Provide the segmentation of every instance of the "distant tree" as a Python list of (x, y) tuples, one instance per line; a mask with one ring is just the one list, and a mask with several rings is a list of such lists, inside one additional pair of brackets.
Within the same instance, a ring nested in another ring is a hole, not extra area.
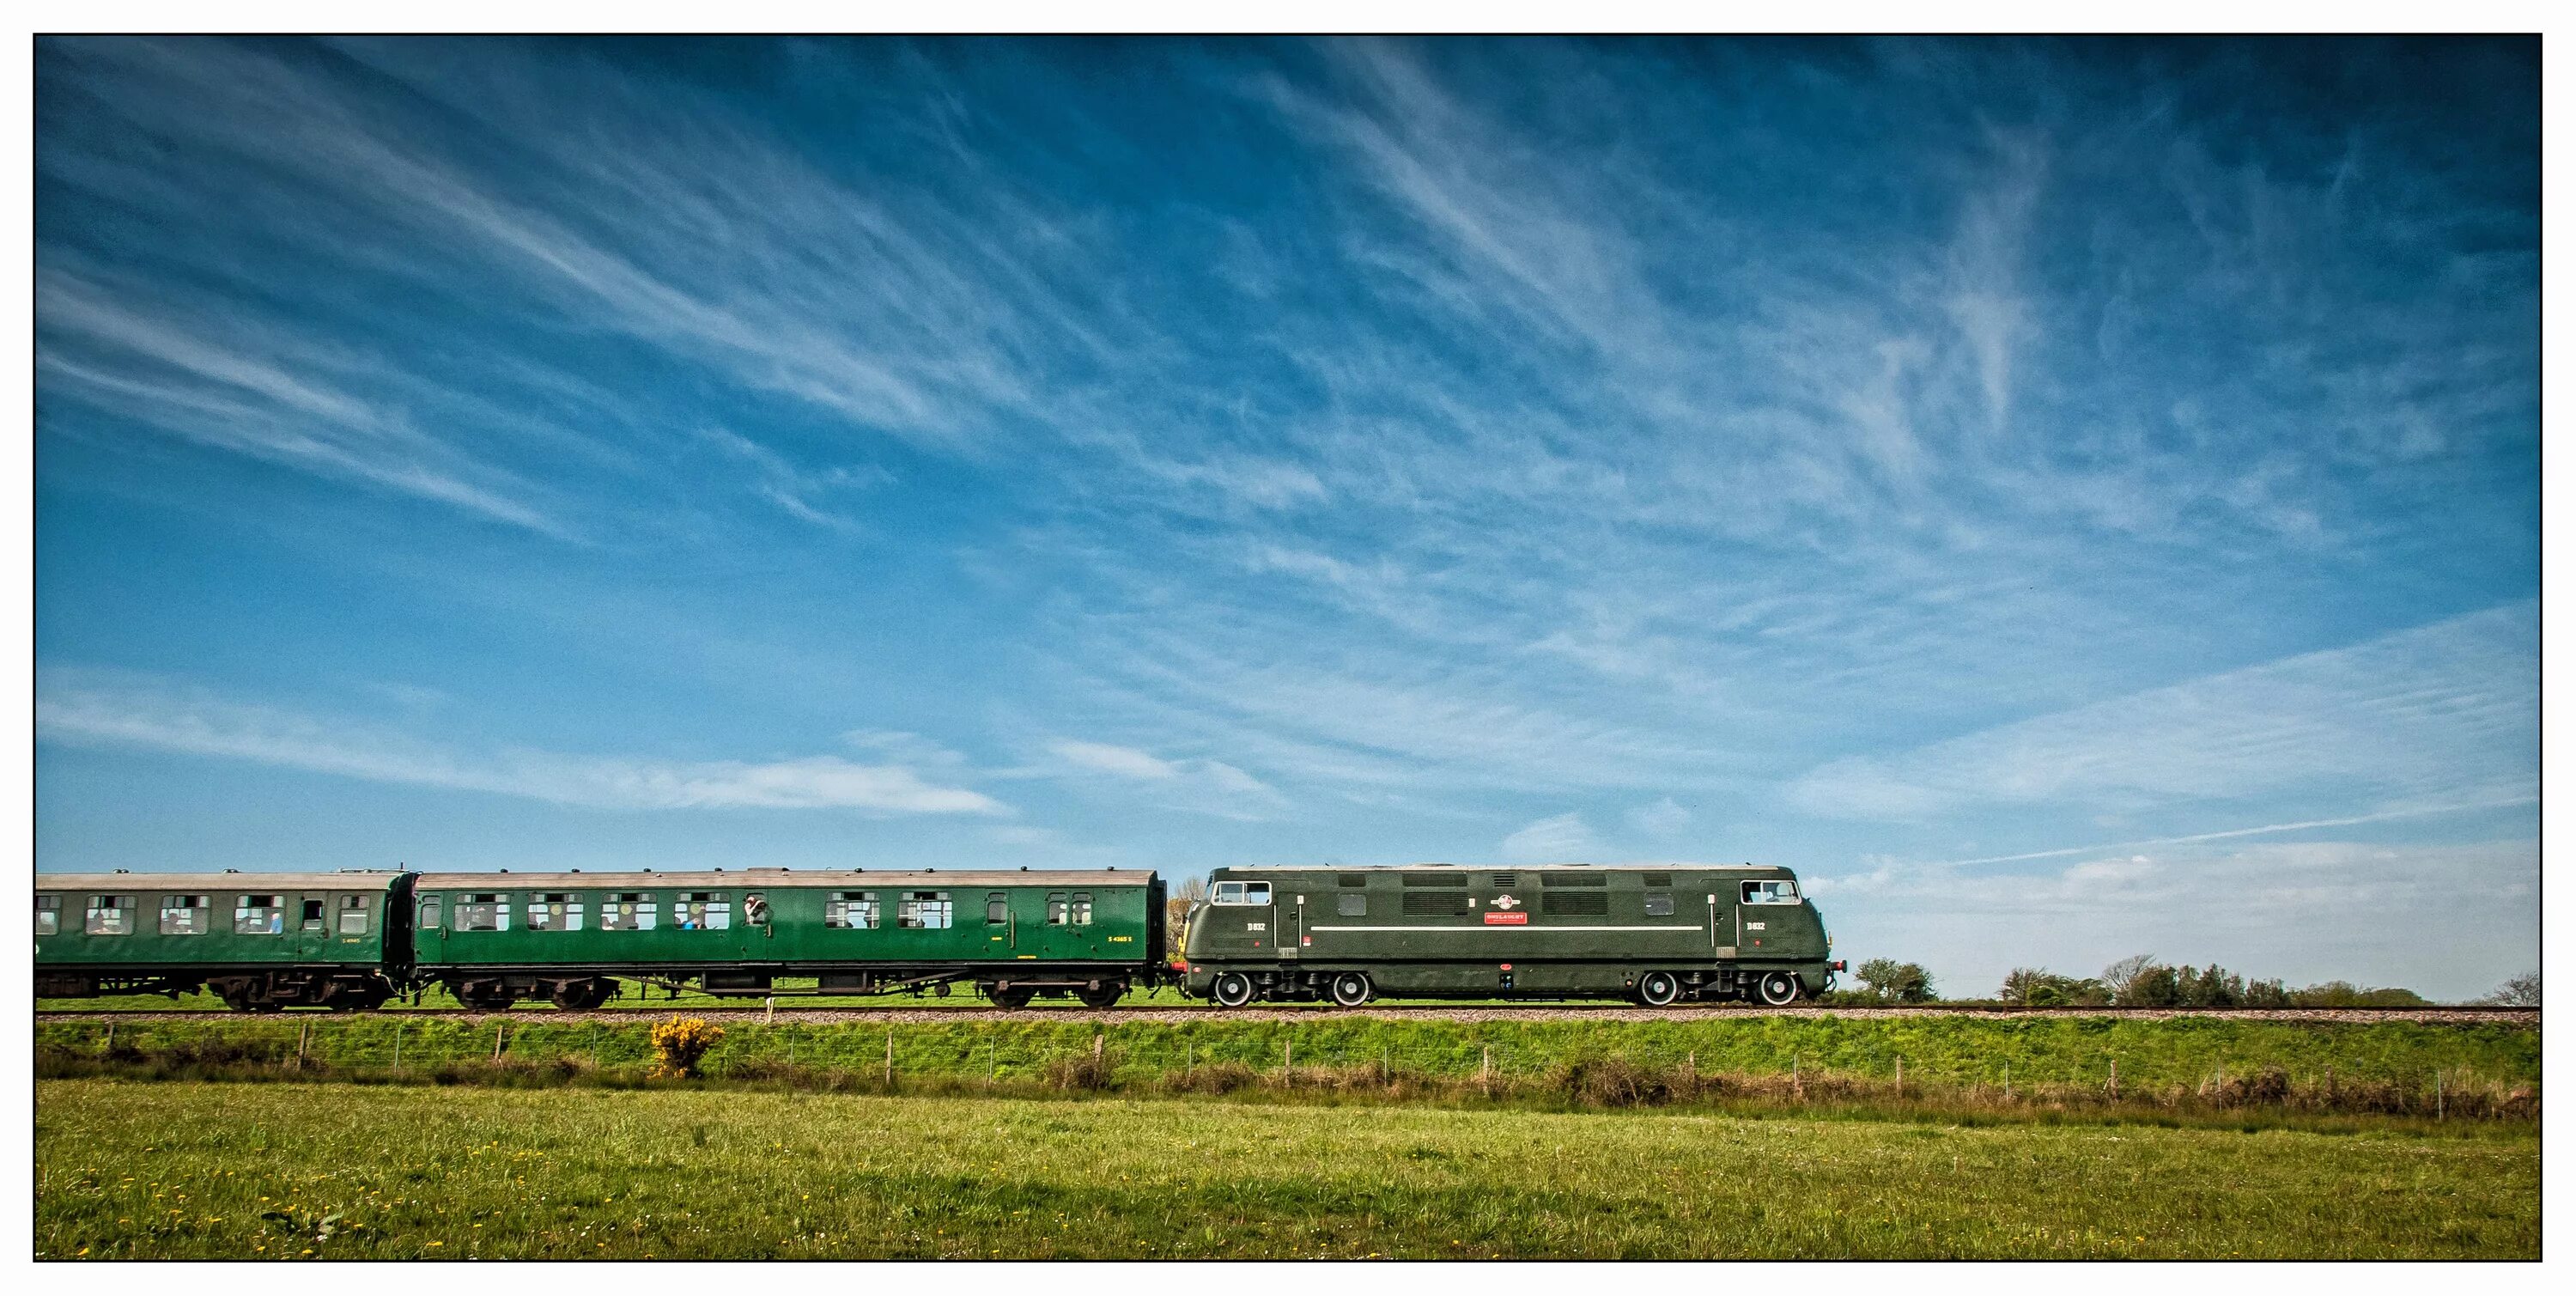
[(2541, 1007), (2541, 975), (2535, 970), (2511, 978), (2483, 1001), (2490, 1004), (2519, 1007)]
[(2243, 1001), (2245, 1006), (2270, 1008), (2291, 1006), (2290, 994), (2278, 978), (2247, 983)]
[(1206, 878), (1193, 876), (1181, 880), (1168, 890), (1164, 917), (1168, 951), (1176, 958), (1185, 945), (1187, 919), (1190, 912), (1208, 893)]
[(2425, 1006), (2430, 1002), (2412, 990), (2400, 988), (2364, 988), (2342, 980), (2336, 980), (2288, 992), (2292, 1003), (2300, 1007), (2325, 1008), (2404, 1007)]
[(2008, 974), (1997, 996), (2000, 1001), (2032, 1007), (2097, 1006), (2109, 1002), (2109, 993), (2101, 981), (2089, 978), (2075, 978), (2043, 969), (2017, 968)]
[(1937, 998), (1929, 972), (1921, 964), (1878, 958), (1864, 962), (1857, 970), (1858, 977), (1869, 985), (1873, 993), (1884, 999), (1902, 1003), (1929, 1002)]
[(2118, 961), (2106, 967), (2099, 978), (2108, 990), (2114, 1002), (2125, 1005), (2135, 1002), (2136, 985), (2158, 966), (2152, 954), (2138, 954)]

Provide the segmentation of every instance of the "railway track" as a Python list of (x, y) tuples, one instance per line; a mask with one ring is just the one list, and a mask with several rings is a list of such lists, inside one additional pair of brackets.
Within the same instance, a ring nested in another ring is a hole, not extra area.
[[(342, 1017), (372, 1016), (464, 1020), (516, 1019), (598, 1022), (640, 1022), (675, 1012), (721, 1024), (786, 1020), (814, 1024), (853, 1022), (901, 1024), (981, 1020), (1110, 1024), (1156, 1022), (1305, 1021), (1357, 1015), (1468, 1022), (1552, 1020), (1700, 1021), (1770, 1017), (2106, 1017), (2363, 1023), (2405, 1021), (2423, 1024), (2491, 1024), (2538, 1027), (2540, 1009), (2478, 1005), (2410, 1008), (2215, 1008), (2019, 1007), (1966, 1005), (1800, 1006), (1773, 1008), (1748, 1005), (1661, 1008), (1555, 1004), (1380, 1004), (1347, 1011), (1326, 1005), (1278, 1005), (1225, 1010), (1198, 1004), (1150, 1004), (1101, 1010), (1068, 1006), (1005, 1011), (965, 1004), (951, 1008), (814, 1006), (734, 1007), (693, 1000), (584, 1011), (564, 1011), (541, 1005), (497, 1013), (460, 1009), (393, 1009), (374, 1014), (335, 1014), (297, 1009), (290, 1015)], [(38, 1020), (112, 1019), (121, 1021), (258, 1020), (256, 1016), (208, 1010), (116, 1009), (41, 1009)]]

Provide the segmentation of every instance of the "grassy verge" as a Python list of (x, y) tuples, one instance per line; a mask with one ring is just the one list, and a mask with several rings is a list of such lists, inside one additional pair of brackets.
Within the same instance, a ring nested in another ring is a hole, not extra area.
[[(1202, 1019), (1110, 1025), (978, 1018), (884, 1026), (868, 1023), (733, 1023), (703, 1066), (712, 1079), (785, 1088), (928, 1092), (1266, 1092), (1382, 1099), (1559, 1101), (1570, 1105), (1927, 1103), (1940, 1110), (2089, 1110), (2384, 1114), (2527, 1119), (2539, 1110), (2539, 1032), (2516, 1026), (2075, 1018), (1980, 1019), (1790, 1018), (1464, 1022), (1352, 1015), (1305, 1021)], [(646, 1023), (307, 1016), (299, 1018), (41, 1022), (36, 1036), (42, 1076), (268, 1080), (327, 1078), (511, 1085), (638, 1083), (653, 1059)]]
[(2533, 1257), (2539, 1246), (2537, 1134), (2525, 1125), (2438, 1137), (2027, 1125), (1978, 1128), (1669, 1115), (868, 1097), (696, 1092), (538, 1092), (48, 1081), (38, 1084), (35, 1246), (40, 1257), (438, 1258), (1507, 1256), (1512, 1257)]

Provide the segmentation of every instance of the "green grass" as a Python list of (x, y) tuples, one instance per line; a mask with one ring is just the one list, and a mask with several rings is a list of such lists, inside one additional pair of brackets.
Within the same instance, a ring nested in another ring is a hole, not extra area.
[[(2115, 1060), (2124, 1094), (2197, 1093), (2217, 1077), (2243, 1077), (2277, 1067), (2297, 1089), (2383, 1087), (2430, 1102), (2437, 1074), (2450, 1092), (2539, 1087), (2540, 1031), (2527, 1025), (2285, 1022), (2258, 1019), (1739, 1017), (1628, 1021), (1564, 1018), (1470, 1022), (1335, 1013), (1292, 1022), (1199, 1016), (1097, 1027), (1082, 1021), (1007, 1020), (983, 1015), (897, 1025), (733, 1022), (706, 1064), (710, 1074), (771, 1071), (782, 1064), (881, 1075), (890, 1036), (898, 1077), (1004, 1081), (1040, 1078), (1101, 1042), (1112, 1086), (1142, 1084), (1198, 1066), (1381, 1068), (1435, 1079), (1474, 1076), (1531, 1077), (1575, 1063), (1615, 1058), (1639, 1067), (1761, 1079), (1797, 1073), (1805, 1081), (1892, 1082), (1900, 1058), (1911, 1088), (1989, 1089), (2010, 1077), (2019, 1088), (2105, 1088)], [(506, 1059), (641, 1068), (650, 1058), (647, 1023), (556, 1022), (541, 1014), (502, 1022), (378, 1015), (298, 1015), (263, 1018), (156, 1019), (112, 1023), (118, 1049), (149, 1054), (217, 1047), (249, 1058), (290, 1058), (301, 1042), (310, 1062), (361, 1070), (424, 1066), (491, 1058), (497, 1029)], [(58, 1018), (38, 1023), (39, 1053), (72, 1059), (105, 1054), (111, 1022)]]
[(1124, 1100), (1050, 1101), (707, 1092), (135, 1084), (91, 1080), (38, 1083), (35, 1246), (40, 1257), (422, 1258), (1507, 1256), (1512, 1257), (2536, 1257), (2539, 1245), (2537, 1129), (2527, 1124), (2339, 1135), (2075, 1124), (1974, 1127), (1673, 1114), (1309, 1107)]

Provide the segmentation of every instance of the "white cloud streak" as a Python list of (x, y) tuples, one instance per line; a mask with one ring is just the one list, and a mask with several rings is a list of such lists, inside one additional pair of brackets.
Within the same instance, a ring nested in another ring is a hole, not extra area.
[(372, 781), (501, 794), (597, 810), (762, 809), (838, 809), (885, 815), (1005, 815), (1010, 807), (968, 788), (935, 784), (902, 766), (858, 763), (825, 754), (770, 761), (678, 761), (589, 756), (521, 750), (471, 752), (445, 748), (359, 722), (327, 720), (288, 710), (243, 703), (167, 682), (86, 671), (51, 670), (40, 684), (36, 722), (39, 739), (66, 744), (138, 748), (238, 760)]

